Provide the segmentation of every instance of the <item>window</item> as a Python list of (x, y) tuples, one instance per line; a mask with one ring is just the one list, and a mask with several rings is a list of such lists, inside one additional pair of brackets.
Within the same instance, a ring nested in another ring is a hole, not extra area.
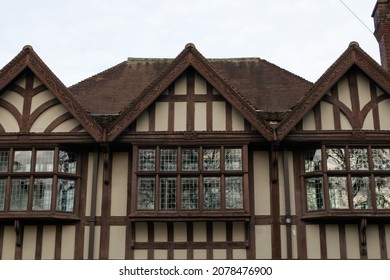
[(390, 149), (381, 147), (354, 147), (350, 146), (334, 147), (323, 146), (320, 148), (309, 149), (304, 152), (304, 184), (306, 196), (306, 208), (308, 212), (323, 211), (350, 211), (358, 213), (363, 211), (368, 212), (373, 212), (379, 210), (390, 210)]
[(213, 211), (223, 212), (230, 211), (244, 212), (244, 194), (247, 188), (247, 173), (243, 167), (246, 157), (243, 152), (247, 147), (134, 147), (137, 157), (134, 188), (136, 194), (133, 205), (137, 205), (133, 211), (148, 213), (172, 213), (191, 214), (195, 212), (207, 214)]
[(34, 148), (32, 149), (6, 149), (0, 150), (0, 213), (6, 213), (10, 214), (18, 212), (39, 212), (44, 213), (45, 211), (54, 212), (73, 213), (75, 209), (75, 198), (79, 177), (77, 170), (77, 154), (73, 152), (56, 148), (54, 149), (44, 149)]

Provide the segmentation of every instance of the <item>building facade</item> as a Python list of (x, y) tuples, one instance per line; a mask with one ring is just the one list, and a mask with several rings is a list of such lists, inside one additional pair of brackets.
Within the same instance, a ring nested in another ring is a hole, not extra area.
[(380, 65), (353, 42), (314, 84), (260, 58), (207, 59), (191, 43), (174, 59), (140, 59), (132, 58), (68, 88), (56, 77), (30, 46), (25, 46), (19, 54), (0, 71), (0, 259), (390, 259), (390, 81), (388, 65), (390, 59), (390, 4), (388, 0), (378, 0), (373, 13), (382, 61)]

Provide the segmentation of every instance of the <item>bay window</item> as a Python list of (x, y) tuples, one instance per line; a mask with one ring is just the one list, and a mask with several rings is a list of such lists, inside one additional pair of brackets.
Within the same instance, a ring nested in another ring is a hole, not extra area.
[(247, 168), (243, 166), (247, 158), (246, 146), (236, 147), (219, 146), (215, 147), (176, 147), (134, 147), (135, 158), (134, 181), (133, 212), (147, 214), (166, 213), (188, 215), (214, 213), (238, 212), (245, 213), (246, 207), (244, 197), (248, 190)]
[(346, 211), (357, 213), (371, 213), (386, 210), (390, 210), (390, 149), (386, 147), (364, 146), (347, 146), (333, 147), (324, 145), (321, 147), (305, 150), (303, 155), (304, 167), (303, 177), (304, 185), (306, 209), (307, 213), (322, 212), (330, 212), (334, 213)]
[(75, 209), (76, 190), (79, 184), (78, 163), (78, 155), (74, 152), (63, 149), (56, 148), (52, 149), (41, 149), (37, 148), (27, 149), (21, 149), (11, 148), (0, 150), (0, 217), (14, 216), (19, 212), (23, 217), (27, 213), (40, 213), (44, 216), (47, 212), (49, 216), (55, 212), (72, 214)]

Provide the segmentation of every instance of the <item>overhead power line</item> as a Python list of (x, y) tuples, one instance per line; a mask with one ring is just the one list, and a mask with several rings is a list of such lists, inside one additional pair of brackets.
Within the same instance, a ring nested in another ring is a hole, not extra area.
[(373, 34), (373, 31), (360, 19), (358, 15), (354, 13), (352, 9), (347, 6), (349, 5), (345, 4), (342, 0), (339, 0), (351, 13), (355, 18), (359, 20), (361, 24), (363, 24), (364, 27), (369, 31), (370, 31), (371, 34)]

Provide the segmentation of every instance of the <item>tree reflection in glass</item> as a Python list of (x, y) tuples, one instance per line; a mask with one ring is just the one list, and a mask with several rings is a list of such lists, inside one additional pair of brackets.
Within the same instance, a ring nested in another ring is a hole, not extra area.
[(328, 178), (329, 182), (329, 188), (330, 204), (330, 208), (335, 209), (346, 209), (349, 207), (348, 204), (348, 195), (347, 186), (346, 181), (347, 183), (346, 177), (330, 177)]

